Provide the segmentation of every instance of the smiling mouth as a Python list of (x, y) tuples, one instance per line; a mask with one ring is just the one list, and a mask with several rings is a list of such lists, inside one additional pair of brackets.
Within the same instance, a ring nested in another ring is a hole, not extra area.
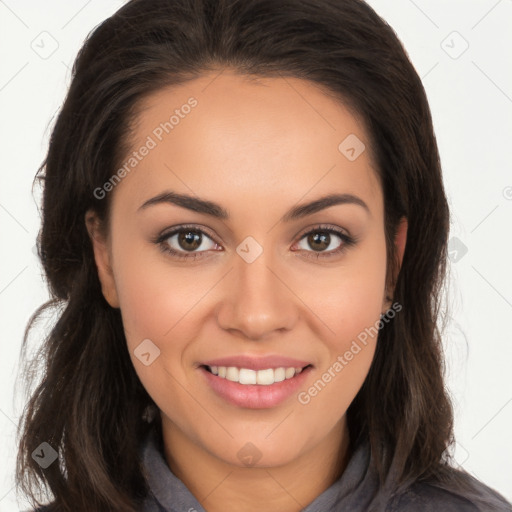
[(291, 379), (306, 369), (313, 366), (310, 364), (304, 367), (285, 367), (271, 368), (260, 370), (254, 370), (246, 368), (219, 366), (214, 366), (202, 365), (203, 368), (210, 373), (220, 378), (224, 379), (244, 385), (257, 385), (266, 386)]

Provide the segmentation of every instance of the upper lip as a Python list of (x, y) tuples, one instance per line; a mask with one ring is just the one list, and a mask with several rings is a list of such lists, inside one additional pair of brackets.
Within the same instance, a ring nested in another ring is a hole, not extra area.
[(245, 368), (254, 370), (275, 369), (281, 367), (287, 368), (291, 367), (298, 368), (298, 367), (303, 368), (311, 364), (309, 362), (283, 356), (272, 355), (264, 356), (260, 356), (236, 355), (238, 356), (225, 357), (207, 361), (200, 363), (209, 367), (214, 366), (230, 367)]

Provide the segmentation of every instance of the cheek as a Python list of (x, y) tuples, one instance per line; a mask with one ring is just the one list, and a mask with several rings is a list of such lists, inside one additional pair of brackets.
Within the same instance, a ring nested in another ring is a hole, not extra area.
[[(334, 283), (331, 280), (330, 289), (336, 288), (336, 292), (325, 293), (320, 314), (322, 320), (330, 329), (326, 337), (324, 328), (323, 341), (327, 349), (321, 364), (317, 369), (314, 380), (308, 383), (308, 387), (300, 390), (297, 399), (299, 410), (304, 410), (302, 416), (306, 429), (318, 429), (318, 418), (322, 418), (322, 428), (328, 430), (329, 426), (336, 424), (345, 413), (363, 384), (371, 365), (374, 356), (378, 335), (384, 285), (385, 267), (377, 265), (372, 270), (362, 274), (352, 276), (348, 275)], [(320, 301), (322, 294), (317, 294)]]
[[(157, 248), (148, 247), (148, 243), (132, 241), (126, 244), (120, 236), (113, 248), (115, 264), (115, 281), (125, 330), (129, 346), (132, 349), (145, 338), (153, 339), (157, 345), (172, 336), (176, 325), (182, 326), (181, 320), (190, 308), (189, 304), (197, 303), (198, 283), (190, 280), (195, 276), (189, 272), (170, 267), (166, 262), (165, 257)], [(129, 252), (122, 249), (128, 246), (132, 247)]]
[[(131, 352), (144, 338), (152, 339), (160, 348), (169, 345), (166, 340), (173, 338), (172, 348), (178, 350), (179, 340), (186, 338), (186, 331), (199, 323), (187, 321), (204, 308), (209, 299), (205, 296), (218, 280), (218, 275), (206, 266), (198, 266), (193, 270), (170, 265), (158, 249), (148, 247), (146, 242), (124, 239), (120, 235), (113, 247), (115, 266), (115, 280), (128, 344)], [(363, 247), (348, 251), (346, 257), (339, 265), (327, 267), (305, 262), (303, 268), (294, 267), (289, 271), (283, 270), (283, 279), (291, 284), (303, 303), (317, 317), (309, 325), (321, 339), (329, 338), (329, 344), (343, 353), (347, 344), (366, 328), (374, 324), (381, 312), (385, 280), (386, 262), (384, 237), (367, 236)], [(198, 311), (193, 311), (195, 305), (199, 305)], [(310, 314), (304, 310), (305, 317)]]
[[(112, 232), (116, 234), (112, 239), (112, 251), (115, 283), (129, 352), (135, 367), (139, 373), (145, 373), (146, 369), (134, 356), (134, 352), (144, 339), (150, 339), (162, 353), (169, 356), (158, 361), (158, 365), (149, 367), (153, 372), (165, 359), (172, 362), (175, 367), (179, 366), (189, 341), (194, 338), (194, 329), (198, 329), (198, 323), (190, 321), (196, 311), (195, 306), (204, 294), (212, 287), (217, 276), (192, 270), (184, 264), (178, 264), (159, 249), (158, 245), (149, 240), (150, 234), (142, 234), (141, 228), (125, 220), (130, 217), (130, 213), (120, 205), (117, 214), (113, 217)], [(125, 204), (132, 203), (126, 199)]]
[[(119, 250), (115, 268), (116, 285), (128, 350), (135, 370), (142, 384), (161, 410), (165, 410), (168, 405), (169, 393), (173, 395), (173, 408), (182, 409), (191, 406), (187, 401), (187, 395), (179, 393), (180, 386), (176, 383), (185, 381), (186, 377), (180, 364), (186, 351), (188, 340), (193, 339), (195, 333), (186, 331), (195, 328), (187, 319), (186, 315), (190, 305), (197, 302), (197, 293), (189, 292), (195, 288), (190, 282), (190, 273), (184, 273), (175, 269), (171, 271), (163, 262), (163, 257), (154, 251), (143, 248), (139, 251), (135, 250), (121, 254)], [(150, 353), (144, 361), (144, 353)]]
[(353, 252), (347, 253), (347, 257), (340, 266), (333, 270), (314, 273), (308, 280), (303, 289), (308, 304), (312, 305), (315, 312), (329, 329), (325, 330), (328, 334), (329, 344), (340, 351), (345, 351), (348, 344), (367, 328), (371, 327), (379, 320), (382, 310), (385, 288), (386, 262), (385, 239), (376, 235), (373, 239), (369, 237), (363, 248)]
[(362, 385), (370, 368), (375, 351), (384, 296), (386, 267), (385, 241), (383, 237), (375, 237), (374, 242), (347, 259), (345, 264), (320, 280), (316, 279), (316, 287), (311, 280), (307, 289), (311, 290), (307, 298), (314, 307), (323, 324), (330, 328), (322, 330), (322, 338), (327, 348), (326, 356), (317, 372), (316, 379), (309, 388), (301, 390), (302, 394), (298, 396), (298, 402), (309, 410), (308, 420), (316, 415), (322, 415), (328, 424), (337, 420), (347, 409)]

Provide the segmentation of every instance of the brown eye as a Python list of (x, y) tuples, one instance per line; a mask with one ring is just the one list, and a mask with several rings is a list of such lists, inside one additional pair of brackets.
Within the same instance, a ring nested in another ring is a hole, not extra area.
[[(307, 257), (326, 258), (339, 255), (351, 246), (355, 245), (356, 239), (344, 233), (337, 228), (319, 226), (303, 234), (298, 245), (299, 249), (305, 252)], [(338, 238), (338, 243), (335, 242)]]
[(160, 236), (156, 241), (163, 251), (179, 258), (185, 258), (192, 257), (194, 258), (201, 257), (211, 249), (215, 249), (219, 246), (203, 230), (190, 227), (180, 227)]
[(178, 245), (185, 250), (194, 250), (201, 246), (201, 233), (188, 230), (178, 233)]
[[(197, 259), (208, 255), (209, 250), (222, 250), (218, 244), (204, 231), (194, 226), (182, 226), (160, 236), (153, 241), (165, 252), (176, 258), (188, 258)], [(302, 235), (299, 242), (299, 250), (306, 253), (307, 257), (326, 258), (340, 254), (349, 247), (356, 244), (357, 240), (336, 228), (319, 226)], [(336, 244), (336, 237), (339, 242)], [(209, 241), (211, 245), (207, 246)]]
[(316, 251), (321, 251), (325, 250), (329, 247), (331, 239), (331, 235), (326, 232), (316, 232), (316, 233), (308, 235), (307, 240), (308, 244)]

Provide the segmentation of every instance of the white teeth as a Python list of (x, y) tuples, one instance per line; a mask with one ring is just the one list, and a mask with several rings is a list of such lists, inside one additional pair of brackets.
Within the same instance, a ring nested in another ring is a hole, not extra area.
[(285, 374), (285, 378), (287, 379), (292, 378), (295, 374), (295, 368), (286, 368)]
[(257, 376), (257, 384), (262, 385), (269, 385), (274, 383), (274, 370), (272, 369), (267, 369), (263, 370), (260, 370), (256, 372)]
[(298, 367), (297, 368), (291, 367), (281, 367), (274, 369), (255, 370), (244, 368), (216, 366), (211, 366), (210, 369), (211, 373), (220, 377), (235, 382), (246, 385), (250, 384), (269, 385), (289, 379), (293, 378), (297, 374), (301, 373), (302, 368)]
[(239, 369), (235, 367), (228, 367), (226, 373), (226, 379), (234, 382), (238, 382), (239, 380)]
[(286, 369), (281, 367), (280, 368), (276, 368), (274, 371), (274, 381), (276, 382), (280, 382), (285, 380)]
[(256, 384), (257, 382), (257, 372), (253, 370), (243, 368), (239, 370), (239, 383), (244, 384)]

